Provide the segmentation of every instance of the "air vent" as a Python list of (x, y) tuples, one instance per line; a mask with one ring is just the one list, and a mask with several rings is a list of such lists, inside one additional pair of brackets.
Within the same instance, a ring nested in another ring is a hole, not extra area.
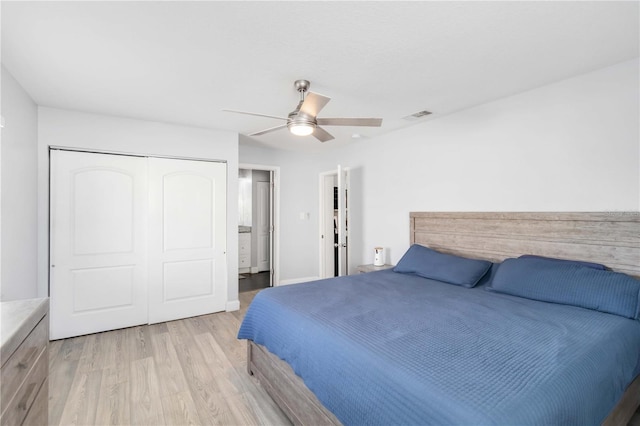
[(429, 111), (425, 110), (423, 110), (410, 115), (403, 118), (403, 119), (411, 121), (420, 119), (424, 117), (433, 114)]

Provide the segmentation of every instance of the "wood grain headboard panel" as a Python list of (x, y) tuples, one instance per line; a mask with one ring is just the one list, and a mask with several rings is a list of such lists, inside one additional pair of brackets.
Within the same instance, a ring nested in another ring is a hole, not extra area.
[(411, 243), (421, 244), (443, 252), (469, 257), (498, 261), (524, 254), (529, 254), (594, 262), (603, 264), (615, 271), (622, 272), (640, 278), (640, 212), (613, 212), (607, 213), (573, 212), (411, 212), (410, 217), (411, 231)]

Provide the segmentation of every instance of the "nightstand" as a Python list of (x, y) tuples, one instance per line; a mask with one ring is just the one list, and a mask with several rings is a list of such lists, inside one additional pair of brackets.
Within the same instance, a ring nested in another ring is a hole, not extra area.
[(364, 273), (383, 270), (391, 268), (392, 268), (396, 265), (392, 265), (386, 264), (382, 266), (375, 266), (372, 264), (367, 264), (365, 265), (361, 265), (357, 266), (356, 270), (360, 273)]

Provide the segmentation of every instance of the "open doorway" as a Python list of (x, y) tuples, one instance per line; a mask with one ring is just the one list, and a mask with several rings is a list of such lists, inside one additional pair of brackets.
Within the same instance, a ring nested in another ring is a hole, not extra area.
[(249, 291), (278, 285), (279, 279), (278, 269), (279, 211), (278, 180), (279, 168), (271, 166), (241, 164), (239, 168), (239, 207), (238, 252), (239, 256), (238, 263), (239, 292)]
[(320, 173), (320, 186), (319, 190), (320, 196), (320, 256), (319, 269), (321, 278), (325, 278), (348, 275), (349, 259), (349, 224), (350, 220), (348, 204), (349, 192), (349, 170), (338, 166), (337, 170)]

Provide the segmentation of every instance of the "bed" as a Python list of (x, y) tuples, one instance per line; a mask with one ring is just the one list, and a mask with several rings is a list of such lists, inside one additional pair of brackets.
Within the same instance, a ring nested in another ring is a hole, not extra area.
[[(574, 267), (587, 277), (604, 275), (622, 278), (630, 292), (636, 291), (634, 307), (597, 301), (592, 309), (513, 295), (501, 287), (509, 268), (535, 265), (546, 260), (510, 260), (524, 254), (601, 263), (613, 270), (636, 277), (640, 275), (640, 215), (634, 212), (604, 213), (410, 213), (412, 247), (428, 246), (440, 253), (495, 262), (472, 289), (409, 273), (401, 274), (389, 270), (266, 290), (256, 295), (238, 335), (248, 339), (248, 371), (257, 377), (276, 402), (296, 424), (626, 424), (640, 402), (640, 323), (637, 319), (637, 279), (578, 266)], [(570, 294), (581, 303), (592, 303), (582, 294)], [(486, 286), (494, 286), (496, 291), (486, 291)]]

